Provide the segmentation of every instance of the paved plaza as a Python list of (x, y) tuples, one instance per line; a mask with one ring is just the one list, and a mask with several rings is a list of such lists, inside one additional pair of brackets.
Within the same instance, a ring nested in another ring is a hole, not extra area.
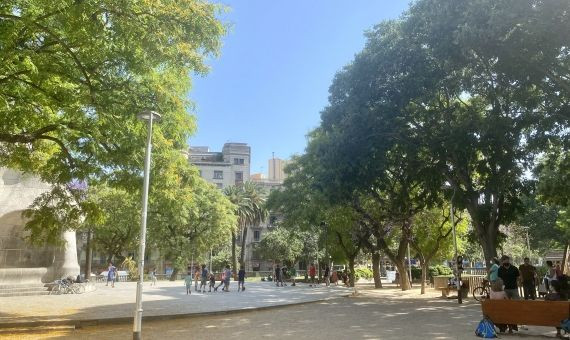
[[(180, 315), (198, 313), (212, 313), (268, 307), (279, 305), (309, 302), (349, 295), (353, 290), (339, 286), (312, 288), (304, 284), (295, 286), (277, 287), (269, 282), (246, 283), (246, 291), (237, 292), (237, 283), (232, 281), (229, 292), (223, 292), (201, 293), (193, 292), (187, 296), (183, 281), (159, 281), (156, 287), (146, 282), (143, 291), (144, 317), (152, 317), (168, 315)], [(32, 322), (36, 324), (54, 324), (78, 321), (77, 324), (88, 321), (101, 323), (110, 319), (114, 321), (132, 318), (135, 300), (136, 282), (119, 282), (112, 288), (102, 283), (97, 283), (95, 292), (80, 294), (5, 297), (0, 298), (0, 327), (20, 323), (24, 325)]]
[[(180, 339), (265, 339), (269, 338), (310, 339), (475, 339), (474, 330), (481, 317), (480, 305), (470, 300), (459, 306), (453, 301), (438, 297), (438, 292), (430, 291), (426, 296), (420, 296), (417, 289), (410, 292), (400, 292), (396, 286), (379, 290), (360, 289), (358, 296), (335, 298), (319, 302), (261, 310), (246, 311), (221, 315), (199, 315), (169, 320), (154, 320), (145, 322), (143, 326), (143, 334), (146, 339), (162, 339), (170, 337)], [(65, 329), (40, 333), (3, 335), (7, 339), (126, 339), (131, 337), (132, 328), (130, 324), (90, 326), (75, 330)], [(294, 296), (298, 294), (317, 296), (324, 294), (340, 294), (347, 291), (343, 289), (328, 291), (324, 288), (313, 289), (299, 287), (297, 294), (289, 287), (272, 294), (273, 288), (262, 284), (251, 285), (251, 291), (258, 290), (258, 294), (266, 294), (263, 300), (274, 294), (272, 299), (281, 300), (276, 296)], [(555, 330), (543, 327), (530, 327), (516, 335), (505, 335), (504, 338), (541, 339), (553, 338)], [(246, 300), (246, 294), (233, 298), (238, 292), (221, 295), (224, 299), (235, 301)], [(199, 297), (196, 294), (194, 302), (214, 301), (217, 297), (207, 295)]]
[[(276, 290), (267, 283), (250, 284), (250, 295), (235, 292), (222, 294), (193, 295), (187, 300), (206, 305), (210, 302), (259, 300), (274, 303), (292, 298), (299, 302), (304, 299), (330, 296), (335, 297), (324, 301), (260, 310), (243, 311), (226, 314), (192, 315), (182, 318), (147, 321), (143, 323), (143, 335), (145, 339), (162, 339), (166, 338), (187, 339), (265, 339), (269, 338), (304, 339), (386, 339), (390, 340), (423, 339), (478, 339), (474, 334), (474, 330), (481, 317), (480, 305), (470, 299), (460, 306), (455, 301), (441, 298), (439, 292), (431, 290), (421, 297), (417, 288), (408, 292), (402, 292), (395, 286), (373, 291), (370, 286), (360, 286), (358, 296), (337, 297), (351, 290), (334, 288), (330, 290), (325, 288), (292, 287)], [(131, 323), (88, 326), (81, 329), (63, 329), (32, 333), (17, 333), (0, 335), (4, 339), (14, 340), (43, 339), (127, 339), (133, 335)], [(510, 339), (554, 339), (555, 330), (545, 327), (529, 327), (518, 334), (501, 336)], [(179, 302), (173, 301), (178, 297), (185, 303), (184, 297), (177, 292), (161, 298), (164, 313), (180, 308)], [(158, 312), (152, 300), (144, 313)], [(157, 287), (157, 292), (178, 287)], [(99, 289), (99, 295), (106, 291)], [(123, 304), (112, 304), (118, 307)]]

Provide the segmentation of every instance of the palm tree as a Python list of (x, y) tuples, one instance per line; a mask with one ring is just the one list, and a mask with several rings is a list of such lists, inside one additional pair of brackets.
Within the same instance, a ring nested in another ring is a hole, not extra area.
[[(265, 206), (266, 197), (259, 186), (253, 182), (249, 181), (241, 185), (228, 187), (223, 191), (227, 197), (235, 206), (235, 211), (238, 221), (238, 232), (242, 232), (240, 258), (240, 264), (244, 266), (245, 244), (248, 230), (250, 225), (256, 225), (265, 220), (268, 214), (267, 210)], [(237, 242), (236, 232), (232, 232), (232, 263), (235, 273), (237, 269), (236, 244)]]

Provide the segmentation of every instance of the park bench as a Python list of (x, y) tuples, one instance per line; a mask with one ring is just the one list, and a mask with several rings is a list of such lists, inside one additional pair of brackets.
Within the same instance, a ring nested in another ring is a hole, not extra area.
[(484, 300), (482, 303), (482, 312), (483, 316), (489, 318), (494, 324), (512, 324), (523, 325), (546, 326), (556, 327), (560, 326), (561, 321), (570, 317), (570, 302), (566, 301), (549, 301), (527, 300)]

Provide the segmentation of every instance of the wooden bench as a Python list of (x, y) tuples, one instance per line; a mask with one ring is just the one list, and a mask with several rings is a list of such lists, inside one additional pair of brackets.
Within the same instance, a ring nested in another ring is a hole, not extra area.
[(548, 301), (526, 300), (484, 300), (482, 303), (482, 310), (483, 316), (488, 317), (494, 324), (511, 324), (524, 325), (547, 326), (556, 327), (560, 326), (561, 321), (570, 317), (570, 301)]

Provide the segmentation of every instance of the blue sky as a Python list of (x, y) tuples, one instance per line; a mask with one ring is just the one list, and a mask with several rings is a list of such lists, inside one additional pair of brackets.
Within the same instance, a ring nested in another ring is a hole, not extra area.
[(351, 61), (354, 55), (363, 48), (365, 41), (363, 32), (384, 19), (397, 18), (408, 6), (408, 0), (287, 0), (227, 0), (222, 2), (232, 9), (221, 18), (225, 22), (231, 24), (230, 32), (224, 38), (220, 57), (209, 61), (212, 70), (206, 77), (194, 77), (192, 90), (188, 96), (195, 103), (198, 122), (197, 132), (190, 140), (191, 146), (207, 145), (213, 150), (220, 150), (225, 142), (247, 142), (252, 148), (252, 173), (267, 172), (267, 161), (275, 151), (275, 156), (284, 159), (304, 151), (307, 133), (320, 123), (320, 111), (326, 106), (328, 99), (328, 90), (335, 73)]

